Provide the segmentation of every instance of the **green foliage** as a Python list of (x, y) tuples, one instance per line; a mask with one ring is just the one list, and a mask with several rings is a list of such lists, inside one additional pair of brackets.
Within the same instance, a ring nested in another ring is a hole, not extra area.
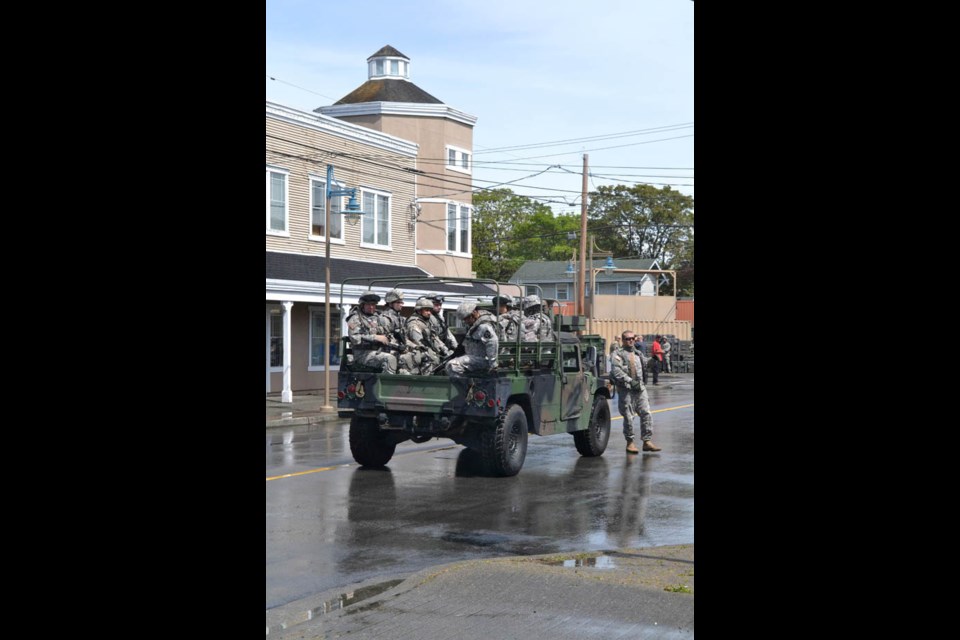
[[(642, 184), (631, 186), (620, 185), (599, 187), (591, 196), (588, 211), (589, 225), (599, 245), (619, 256), (630, 256), (657, 260), (661, 268), (678, 270), (678, 295), (693, 295), (693, 246), (694, 198), (673, 190), (668, 186), (661, 188)], [(660, 293), (673, 293), (671, 283)]]
[[(693, 198), (666, 187), (658, 188), (649, 185), (601, 187), (591, 195), (588, 209), (589, 233), (594, 235), (597, 245), (619, 257), (656, 258), (661, 268), (678, 270), (678, 296), (693, 296), (694, 269), (693, 234)], [(567, 261), (579, 245), (580, 213), (556, 214), (547, 206), (503, 188), (474, 194), (473, 243), (473, 267), (479, 277), (507, 281), (524, 262), (531, 260)], [(660, 293), (672, 294), (673, 283), (667, 283)]]
[(481, 278), (490, 278), (505, 282), (528, 260), (563, 260), (569, 258), (575, 241), (567, 239), (566, 231), (579, 230), (579, 216), (554, 216), (550, 207), (525, 197), (516, 195), (508, 188), (473, 194), (474, 215), (472, 228), (473, 240), (473, 268)]

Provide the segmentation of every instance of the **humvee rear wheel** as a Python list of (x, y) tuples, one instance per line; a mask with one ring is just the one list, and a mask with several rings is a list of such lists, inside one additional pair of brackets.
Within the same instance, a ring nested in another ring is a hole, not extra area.
[(374, 467), (383, 467), (392, 457), (397, 445), (391, 436), (379, 432), (376, 418), (365, 418), (354, 415), (351, 420), (349, 435), (350, 448), (355, 461), (363, 466)]
[(605, 450), (609, 439), (611, 419), (608, 401), (605, 397), (598, 395), (594, 400), (589, 427), (585, 430), (573, 433), (576, 447), (579, 453), (584, 456), (591, 457), (602, 455)]
[(527, 448), (527, 421), (524, 411), (519, 405), (511, 404), (495, 424), (484, 429), (481, 435), (479, 450), (487, 468), (492, 475), (504, 477), (516, 475), (523, 466)]

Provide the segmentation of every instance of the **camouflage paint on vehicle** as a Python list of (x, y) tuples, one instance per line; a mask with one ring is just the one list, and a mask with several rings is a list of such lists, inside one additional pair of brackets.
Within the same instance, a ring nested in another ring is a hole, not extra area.
[[(606, 382), (604, 340), (599, 336), (578, 336), (569, 330), (581, 327), (582, 318), (553, 316), (553, 341), (524, 342), (520, 339), (500, 343), (497, 367), (492, 373), (462, 378), (450, 378), (439, 368), (431, 375), (382, 374), (352, 362), (346, 340), (341, 345), (341, 368), (338, 375), (338, 409), (352, 412), (351, 447), (360, 464), (386, 464), (396, 444), (409, 439), (420, 443), (434, 437), (450, 439), (469, 448), (485, 451), (494, 462), (494, 475), (514, 475), (522, 465), (526, 450), (526, 435), (514, 433), (524, 419), (511, 407), (519, 407), (525, 419), (527, 433), (538, 435), (573, 433), (581, 455), (602, 455), (609, 433), (609, 410), (597, 410), (597, 403), (607, 403), (611, 394)], [(510, 447), (519, 450), (510, 459)], [(462, 344), (454, 354), (463, 352)], [(455, 336), (462, 342), (462, 332)]]

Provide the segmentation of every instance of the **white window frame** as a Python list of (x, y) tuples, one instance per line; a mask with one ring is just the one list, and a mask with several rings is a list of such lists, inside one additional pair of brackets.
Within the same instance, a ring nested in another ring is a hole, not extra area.
[[(307, 354), (308, 372), (325, 371), (322, 363), (314, 366), (313, 361), (312, 347), (314, 343), (314, 318), (315, 314), (321, 314), (321, 319), (326, 308), (319, 306), (310, 306), (309, 309)], [(331, 304), (331, 320), (330, 324), (331, 332), (338, 335), (334, 344), (339, 351), (339, 342), (343, 334), (342, 312), (336, 306)], [(330, 371), (339, 371), (341, 365), (332, 363), (332, 355), (331, 357)]]
[(445, 145), (446, 169), (466, 174), (472, 174), (472, 153), (470, 150), (450, 145)]
[[(447, 253), (465, 256), (470, 256), (472, 224), (472, 207), (463, 203), (455, 201), (447, 201), (445, 208), (445, 233), (444, 247)], [(450, 246), (450, 207), (454, 207), (454, 248)]]
[(272, 346), (274, 335), (274, 323), (276, 318), (280, 325), (279, 329), (278, 342), (278, 348), (280, 359), (280, 364), (276, 366), (269, 366), (270, 373), (283, 373), (283, 338), (284, 340), (282, 323), (283, 315), (283, 308), (278, 306), (272, 306), (269, 308), (270, 320), (270, 324), (268, 328), (268, 339)]
[[(325, 198), (326, 186), (326, 179), (310, 176), (309, 184), (310, 204), (309, 202), (310, 220), (310, 229), (309, 240), (316, 241), (325, 242), (327, 238), (323, 235), (318, 235), (314, 233), (314, 215), (318, 215), (325, 216), (325, 211), (322, 204), (318, 213), (314, 211), (315, 204), (314, 199), (314, 189), (315, 185), (320, 184)], [(343, 211), (343, 196), (335, 196), (329, 200), (332, 203), (330, 215), (331, 227), (334, 227), (333, 221), (336, 215), (339, 222), (339, 235), (331, 235), (330, 240), (331, 244), (345, 244), (344, 235), (344, 222), (342, 213), (335, 213), (338, 211)], [(333, 188), (338, 190), (343, 186), (334, 181)]]
[[(571, 300), (571, 283), (557, 283), (555, 286), (555, 296), (557, 300), (566, 301)], [(561, 286), (563, 289), (563, 296), (560, 295)]]
[[(289, 192), (290, 174), (288, 170), (267, 166), (265, 182), (266, 184), (266, 234), (271, 235), (289, 237)], [(279, 175), (283, 177), (284, 186), (283, 191), (283, 205), (284, 209), (283, 214), (283, 220), (284, 228), (281, 230), (271, 228), (272, 198), (272, 181), (271, 179), (273, 175)]]
[[(360, 247), (382, 250), (392, 250), (392, 193), (361, 187), (358, 191), (358, 196), (364, 213), (360, 222)], [(386, 230), (388, 237), (386, 242), (381, 242), (380, 235), (381, 224), (377, 224), (382, 220), (386, 214)], [(373, 223), (373, 242), (366, 241), (367, 233), (367, 226)], [(371, 210), (368, 195), (372, 201), (373, 207)], [(385, 205), (386, 212), (381, 211)], [(387, 204), (382, 203), (385, 197)]]

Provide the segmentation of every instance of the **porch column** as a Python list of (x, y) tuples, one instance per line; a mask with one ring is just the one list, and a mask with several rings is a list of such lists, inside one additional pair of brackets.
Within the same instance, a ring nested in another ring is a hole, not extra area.
[(283, 388), (281, 394), (281, 402), (286, 403), (293, 403), (293, 397), (291, 387), (291, 343), (292, 339), (291, 322), (291, 312), (293, 305), (293, 301), (282, 301), (283, 313)]

